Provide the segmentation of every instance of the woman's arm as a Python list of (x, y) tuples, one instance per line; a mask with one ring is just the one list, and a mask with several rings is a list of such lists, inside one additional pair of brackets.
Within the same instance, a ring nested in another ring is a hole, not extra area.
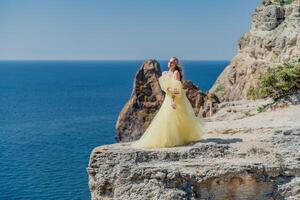
[(172, 100), (171, 107), (174, 109), (176, 109), (175, 96), (176, 98), (177, 91), (175, 90), (177, 88), (173, 88), (175, 89), (173, 91), (170, 87), (168, 87), (168, 91), (172, 92), (171, 93), (171, 96)]
[(167, 90), (171, 93), (172, 103), (171, 105), (173, 109), (176, 109), (175, 97), (177, 97), (174, 95), (178, 94), (178, 92), (174, 90), (171, 89), (171, 87), (167, 87)]
[(178, 80), (180, 80), (180, 75), (178, 70), (175, 70), (174, 75), (175, 73), (175, 78)]
[(177, 109), (176, 108), (175, 95), (172, 95), (172, 104), (171, 105), (173, 109)]
[[(175, 100), (176, 96), (178, 96), (180, 93), (178, 89), (178, 87), (177, 89), (175, 85), (174, 85), (175, 86), (174, 88), (170, 87), (167, 87), (167, 91), (171, 93), (172, 102), (171, 105), (173, 109), (176, 109), (176, 104)], [(177, 69), (174, 73), (175, 77), (173, 77), (179, 81), (180, 81), (180, 75), (178, 70)]]
[(178, 88), (174, 88), (172, 91), (171, 87), (167, 87), (167, 91), (169, 91), (173, 96), (179, 94), (178, 90), (176, 89)]

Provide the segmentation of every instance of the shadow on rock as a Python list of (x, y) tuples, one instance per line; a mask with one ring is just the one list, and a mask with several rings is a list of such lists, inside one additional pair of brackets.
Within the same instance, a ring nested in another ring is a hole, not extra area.
[(232, 138), (228, 139), (214, 138), (207, 138), (209, 139), (205, 139), (198, 142), (204, 143), (208, 143), (211, 142), (219, 144), (228, 144), (240, 142), (244, 141), (240, 138)]

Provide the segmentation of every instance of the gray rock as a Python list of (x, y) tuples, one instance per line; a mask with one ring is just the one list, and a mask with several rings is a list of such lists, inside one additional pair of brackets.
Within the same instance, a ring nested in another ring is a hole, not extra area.
[(203, 140), (179, 146), (168, 148), (153, 149), (131, 148), (130, 142), (105, 145), (95, 148), (91, 154), (87, 170), (89, 178), (89, 187), (93, 199), (199, 199), (238, 199), (297, 199), (300, 194), (299, 186), (300, 172), (300, 129), (299, 124), (300, 114), (299, 105), (270, 112), (260, 113), (255, 112), (257, 107), (267, 103), (272, 100), (245, 101), (225, 102), (219, 104), (219, 111), (212, 117), (206, 118), (205, 125), (206, 134)]
[[(133, 149), (127, 146), (128, 143), (105, 145), (94, 149), (91, 155), (89, 166), (89, 185), (93, 199), (215, 199), (280, 199), (296, 197), (300, 195), (299, 184), (298, 186), (300, 176), (299, 153), (293, 149), (297, 146), (299, 151), (299, 136), (277, 136), (279, 135), (264, 140), (263, 144), (258, 142), (257, 146), (252, 146), (245, 154), (235, 147), (236, 142), (240, 145), (248, 145), (243, 139), (233, 138), (229, 139), (211, 138), (188, 145), (154, 150)], [(263, 147), (272, 145), (270, 149)], [(290, 137), (285, 139), (282, 137)]]
[[(236, 100), (247, 99), (247, 93), (249, 89), (257, 86), (259, 75), (265, 73), (269, 68), (276, 67), (287, 62), (291, 62), (299, 59), (300, 55), (300, 8), (299, 1), (294, 1), (290, 4), (280, 4), (270, 0), (265, 0), (262, 4), (256, 8), (252, 16), (252, 21), (250, 31), (244, 34), (239, 41), (238, 46), (238, 52), (229, 65), (224, 70), (210, 90), (211, 93), (215, 93), (218, 97), (220, 101), (232, 101)], [(225, 89), (221, 91), (217, 89), (220, 85)]]

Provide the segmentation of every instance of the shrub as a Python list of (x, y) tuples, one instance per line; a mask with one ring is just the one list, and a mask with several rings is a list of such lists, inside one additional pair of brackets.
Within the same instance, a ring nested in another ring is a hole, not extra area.
[(220, 101), (218, 97), (215, 93), (211, 93), (211, 100), (212, 98), (215, 102), (220, 103)]
[(264, 112), (266, 111), (266, 107), (268, 106), (264, 105), (263, 106), (259, 106), (257, 109), (258, 114), (259, 113)]
[(251, 87), (248, 91), (247, 96), (251, 99), (255, 99), (269, 97), (276, 99), (289, 94), (290, 93), (300, 89), (300, 60), (296, 61), (298, 62), (290, 63), (286, 63), (282, 65), (275, 68), (269, 69), (265, 74), (261, 74), (259, 78), (259, 83), (257, 88)]
[(277, 3), (283, 5), (289, 4), (293, 3), (294, 0), (273, 0), (274, 3)]
[(216, 86), (215, 93), (217, 93), (221, 96), (224, 96), (225, 94), (225, 87), (223, 85), (219, 84)]
[(223, 91), (225, 89), (223, 85), (218, 84), (216, 87), (215, 92)]

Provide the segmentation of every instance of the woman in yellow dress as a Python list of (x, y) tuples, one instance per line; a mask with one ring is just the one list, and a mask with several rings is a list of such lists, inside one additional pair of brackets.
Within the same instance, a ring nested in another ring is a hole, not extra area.
[(139, 140), (132, 142), (131, 146), (139, 148), (156, 148), (169, 147), (186, 144), (193, 141), (202, 140), (202, 128), (200, 119), (196, 116), (190, 103), (186, 95), (186, 89), (183, 88), (182, 80), (183, 76), (183, 71), (178, 59), (174, 56), (169, 60), (168, 65), (169, 71), (164, 71), (159, 79), (159, 83), (161, 88), (166, 94), (163, 102), (159, 110), (144, 133)]

